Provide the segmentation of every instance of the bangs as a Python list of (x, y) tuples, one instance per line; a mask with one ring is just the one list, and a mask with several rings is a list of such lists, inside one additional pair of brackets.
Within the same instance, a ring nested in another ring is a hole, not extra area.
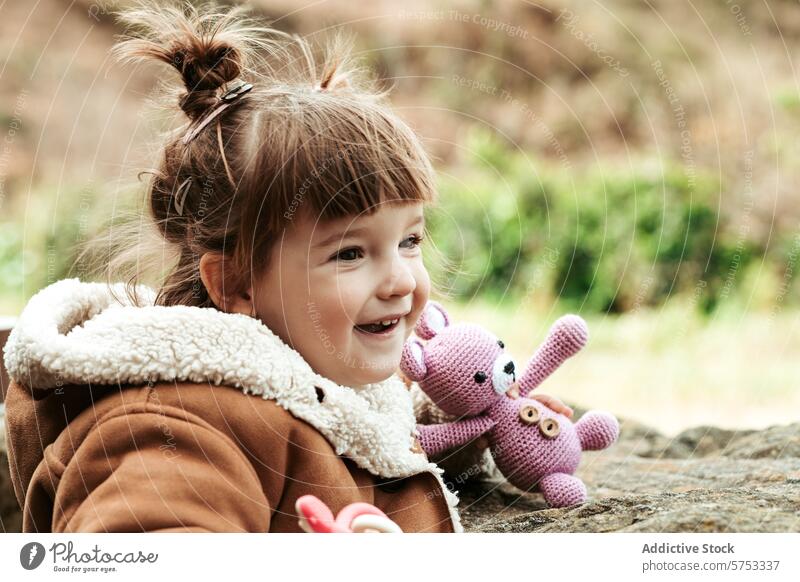
[(386, 203), (411, 202), (433, 203), (436, 199), (435, 174), (422, 144), (411, 128), (386, 108), (363, 102), (353, 102), (340, 98), (332, 98), (326, 102), (317, 100), (312, 108), (300, 99), (282, 109), (293, 113), (294, 131), (284, 132), (282, 140), (265, 140), (262, 160), (271, 159), (258, 174), (271, 176), (260, 214), (276, 232), (287, 226), (297, 212), (309, 213), (316, 218), (326, 220), (373, 213)]
[(436, 198), (432, 175), (424, 161), (406, 156), (386, 156), (386, 151), (381, 151), (382, 157), (366, 149), (350, 147), (337, 153), (334, 166), (330, 168), (330, 174), (320, 180), (309, 196), (309, 207), (319, 218), (330, 219), (373, 213), (386, 203), (405, 202), (431, 202)]

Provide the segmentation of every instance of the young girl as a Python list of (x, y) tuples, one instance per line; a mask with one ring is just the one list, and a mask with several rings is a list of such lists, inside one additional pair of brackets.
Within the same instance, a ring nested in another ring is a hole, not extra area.
[[(155, 233), (158, 252), (175, 255), (157, 291), (138, 283), (142, 262), (126, 283), (89, 283), (69, 278), (46, 287), (29, 301), (4, 350), (12, 381), (6, 403), (9, 452), (15, 492), (24, 512), (24, 531), (299, 531), (296, 501), (312, 493), (335, 512), (354, 501), (373, 504), (404, 531), (459, 532), (456, 497), (443, 486), (439, 469), (426, 458), (415, 438), (415, 420), (407, 388), (395, 374), (404, 346), (430, 294), (430, 282), (421, 257), (425, 204), (435, 200), (433, 171), (418, 138), (350, 67), (342, 42), (335, 42), (319, 68), (306, 41), (253, 25), (236, 10), (223, 14), (154, 6), (124, 14), (134, 34), (115, 48), (122, 58), (160, 60), (174, 68), (184, 83), (177, 100), (189, 123), (166, 137), (158, 168), (150, 177), (145, 234)], [(130, 257), (145, 257), (153, 242), (141, 237), (108, 264), (112, 280)]]

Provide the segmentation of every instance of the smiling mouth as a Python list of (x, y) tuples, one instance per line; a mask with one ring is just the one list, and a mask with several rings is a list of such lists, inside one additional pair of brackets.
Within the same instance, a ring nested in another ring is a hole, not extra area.
[(399, 324), (400, 318), (389, 320), (373, 323), (356, 325), (355, 329), (363, 333), (374, 335), (382, 335), (390, 333)]

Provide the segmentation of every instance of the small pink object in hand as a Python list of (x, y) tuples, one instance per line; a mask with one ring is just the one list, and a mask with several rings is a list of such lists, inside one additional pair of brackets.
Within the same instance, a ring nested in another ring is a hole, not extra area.
[(335, 518), (330, 508), (318, 498), (312, 495), (305, 495), (297, 499), (295, 507), (299, 517), (299, 525), (306, 533), (402, 533), (401, 528), (391, 520), (378, 508), (366, 502), (358, 502), (350, 504), (343, 508)]

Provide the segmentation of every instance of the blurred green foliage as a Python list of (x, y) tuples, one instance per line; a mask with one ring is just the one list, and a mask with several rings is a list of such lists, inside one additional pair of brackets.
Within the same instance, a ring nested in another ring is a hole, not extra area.
[(25, 267), (26, 263), (22, 252), (20, 231), (13, 223), (0, 223), (0, 295), (9, 295), (12, 291), (16, 292), (21, 289), (25, 274)]
[[(672, 296), (689, 297), (702, 312), (712, 312), (723, 299), (739, 300), (752, 290), (751, 266), (765, 264), (765, 275), (784, 273), (790, 246), (784, 239), (767, 247), (730, 223), (718, 210), (723, 185), (712, 176), (683, 166), (678, 162), (641, 162), (635, 167), (614, 167), (607, 163), (580, 169), (534, 159), (524, 152), (512, 150), (489, 132), (473, 131), (465, 150), (471, 153), (441, 178), (439, 207), (430, 215), (430, 231), (437, 247), (456, 268), (444, 285), (444, 290), (459, 298), (476, 296), (527, 301), (535, 297), (597, 312), (623, 312), (661, 305)], [(796, 285), (795, 272), (790, 272), (789, 283)], [(773, 297), (779, 291), (773, 282)]]
[(20, 204), (9, 211), (11, 220), (0, 220), (0, 315), (18, 313), (30, 296), (40, 289), (58, 280), (69, 277), (86, 277), (80, 265), (76, 263), (81, 244), (101, 230), (112, 212), (92, 184), (80, 188), (43, 185), (30, 194), (31, 199), (42, 201), (35, 206)]

